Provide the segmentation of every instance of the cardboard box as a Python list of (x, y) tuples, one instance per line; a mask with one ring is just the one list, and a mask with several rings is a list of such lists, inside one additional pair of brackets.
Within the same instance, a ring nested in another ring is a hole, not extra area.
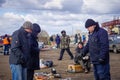
[(68, 66), (68, 70), (66, 71), (71, 72), (83, 72), (84, 71), (82, 66), (78, 64), (71, 64), (69, 65)]

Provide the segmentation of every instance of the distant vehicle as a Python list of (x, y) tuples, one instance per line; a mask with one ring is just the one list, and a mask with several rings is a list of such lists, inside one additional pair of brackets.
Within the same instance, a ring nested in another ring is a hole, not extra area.
[(118, 53), (120, 50), (120, 35), (110, 35), (109, 38), (109, 50), (111, 50), (115, 53)]
[(0, 40), (0, 47), (3, 47), (3, 42), (1, 37)]

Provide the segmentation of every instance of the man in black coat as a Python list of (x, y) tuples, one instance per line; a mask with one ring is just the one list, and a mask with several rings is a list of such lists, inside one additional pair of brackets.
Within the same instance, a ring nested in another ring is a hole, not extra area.
[(37, 36), (39, 32), (40, 34), (41, 30), (41, 29), (39, 25), (35, 23), (33, 25), (33, 30), (29, 40), (29, 42), (31, 49), (29, 56), (28, 66), (27, 71), (27, 80), (33, 80), (34, 72), (34, 70), (36, 70), (40, 69), (39, 62), (39, 54), (40, 50), (38, 46)]
[(29, 56), (30, 51), (29, 40), (29, 35), (32, 31), (33, 25), (31, 22), (27, 21), (26, 21), (21, 28), (17, 30), (12, 34), (11, 49), (9, 58), (9, 62), (12, 75), (12, 80), (27, 80), (27, 71)]

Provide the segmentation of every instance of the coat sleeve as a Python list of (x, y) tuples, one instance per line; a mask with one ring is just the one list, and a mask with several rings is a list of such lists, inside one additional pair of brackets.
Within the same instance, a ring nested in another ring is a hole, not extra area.
[(21, 46), (22, 46), (20, 42), (19, 32), (17, 31), (18, 32), (14, 32), (12, 36), (11, 51), (11, 52), (15, 54), (16, 56), (21, 57), (23, 54), (21, 50)]
[(100, 41), (100, 53), (99, 58), (104, 60), (107, 54), (109, 54), (109, 44), (108, 35), (107, 31), (104, 30), (103, 29), (99, 35)]
[(89, 51), (89, 40), (83, 49), (82, 53), (84, 57)]
[(40, 49), (38, 46), (38, 43), (36, 39), (34, 42), (35, 43), (31, 45), (31, 49), (33, 53), (38, 53), (39, 55)]
[(67, 34), (67, 43), (70, 44), (70, 38)]

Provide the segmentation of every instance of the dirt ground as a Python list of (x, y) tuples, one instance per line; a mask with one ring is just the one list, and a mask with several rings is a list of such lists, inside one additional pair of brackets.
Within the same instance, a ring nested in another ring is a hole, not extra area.
[[(54, 62), (54, 66), (52, 66), (56, 69), (57, 73), (61, 74), (63, 80), (65, 80), (65, 78), (71, 78), (71, 80), (94, 80), (93, 72), (92, 68), (91, 70), (88, 74), (82, 73), (69, 73), (67, 72), (67, 68), (69, 64), (74, 64), (73, 60), (70, 60), (70, 58), (66, 52), (64, 54), (63, 59), (64, 60), (60, 61), (57, 60), (59, 56), (60, 49), (54, 49), (46, 51), (41, 51), (40, 54), (40, 58), (46, 60), (52, 60)], [(115, 54), (111, 52), (110, 53), (110, 58), (111, 74), (111, 80), (120, 80), (120, 61), (119, 63), (120, 59), (120, 52), (119, 54)], [(11, 78), (11, 74), (8, 61), (9, 60), (9, 56), (5, 56), (1, 54), (0, 55), (0, 80), (12, 80)], [(36, 72), (47, 72), (47, 73), (51, 72), (51, 68), (47, 68), (43, 69), (35, 71)], [(75, 53), (74, 49), (76, 48), (74, 47), (72, 47), (71, 50), (73, 54)], [(58, 78), (54, 78), (54, 80), (59, 80)]]

